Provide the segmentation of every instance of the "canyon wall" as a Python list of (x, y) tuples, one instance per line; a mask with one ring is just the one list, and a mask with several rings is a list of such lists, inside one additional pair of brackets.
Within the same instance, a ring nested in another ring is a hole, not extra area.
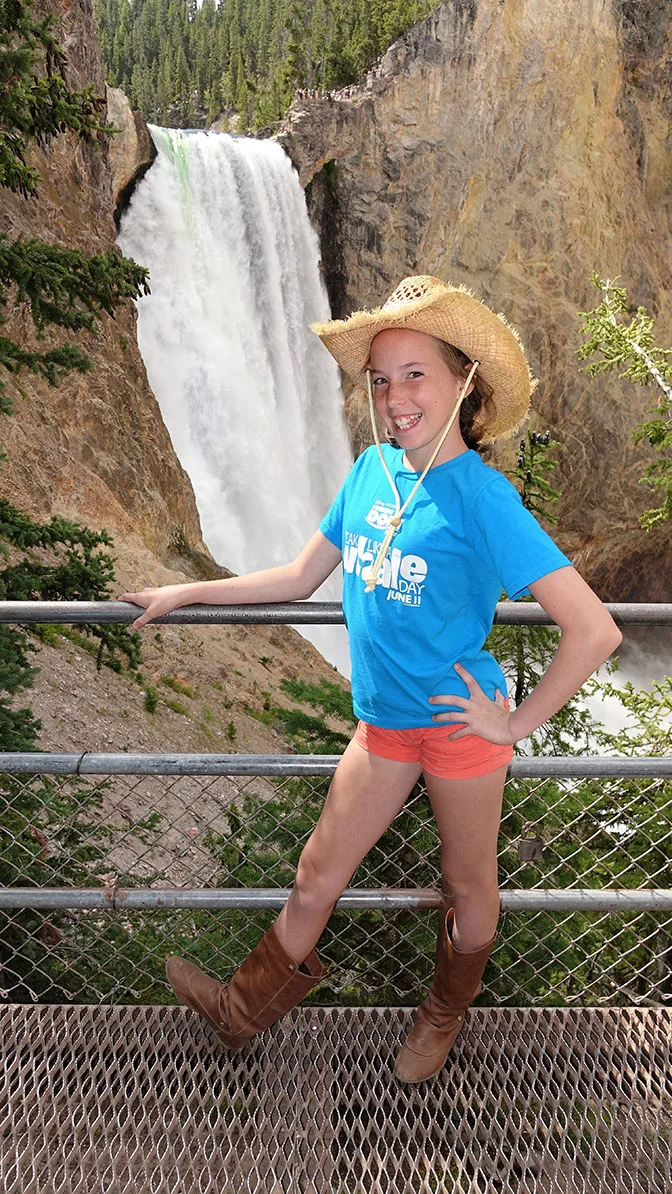
[[(581, 325), (576, 313), (597, 306), (600, 297), (590, 278), (593, 271), (626, 287), (634, 305), (643, 304), (655, 316), (658, 341), (664, 346), (672, 342), (672, 23), (667, 8), (648, 0), (635, 5), (614, 0), (448, 0), (393, 46), (359, 86), (328, 96), (296, 98), (279, 137), (298, 170), (321, 235), (325, 273), (335, 315), (343, 316), (359, 306), (378, 306), (406, 273), (431, 273), (468, 286), (519, 329), (539, 383), (531, 427), (550, 428), (562, 444), (556, 487), (562, 490), (557, 538), (605, 599), (672, 600), (672, 526), (647, 535), (636, 527), (639, 513), (654, 501), (637, 479), (653, 453), (646, 447), (633, 448), (630, 431), (656, 401), (656, 394), (610, 374), (594, 380), (578, 371)], [(351, 426), (361, 444), (369, 434), (364, 411), (350, 410)], [(515, 445), (499, 445), (493, 459), (501, 468), (510, 465)]]

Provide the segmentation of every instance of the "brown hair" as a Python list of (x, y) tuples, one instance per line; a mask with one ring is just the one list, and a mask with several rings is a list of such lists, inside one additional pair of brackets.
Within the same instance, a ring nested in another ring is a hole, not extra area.
[[(474, 449), (481, 454), (487, 453), (490, 445), (481, 443), (483, 421), (487, 422), (494, 416), (493, 389), (482, 377), (477, 370), (473, 378), (473, 389), (461, 403), (459, 414), (460, 432), (468, 448)], [(433, 337), (437, 344), (444, 360), (456, 378), (462, 381), (466, 380), (473, 361), (461, 350), (437, 337)]]

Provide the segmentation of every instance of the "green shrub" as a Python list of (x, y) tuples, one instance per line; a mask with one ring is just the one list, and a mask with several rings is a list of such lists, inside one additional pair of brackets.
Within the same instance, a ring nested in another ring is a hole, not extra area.
[(357, 720), (354, 715), (350, 693), (337, 683), (322, 679), (319, 684), (309, 683), (293, 677), (289, 679), (282, 679), (280, 686), (285, 693), (293, 699), (320, 709), (326, 714), (332, 714), (347, 724), (355, 725)]
[(172, 677), (164, 674), (161, 678), (161, 682), (175, 692), (181, 695), (187, 696), (191, 700), (195, 699), (197, 694), (193, 687), (188, 684), (179, 681)]

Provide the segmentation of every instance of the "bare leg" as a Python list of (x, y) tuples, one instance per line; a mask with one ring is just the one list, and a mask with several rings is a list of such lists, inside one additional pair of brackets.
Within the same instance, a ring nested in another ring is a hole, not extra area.
[(316, 945), (334, 906), (360, 862), (389, 826), (403, 805), (421, 772), (420, 764), (398, 762), (370, 754), (353, 740), (348, 746), (335, 773), (320, 817), (301, 854), (292, 891), (275, 924), (276, 933), (286, 952), (298, 962), (302, 961)]
[(455, 916), (452, 940), (458, 951), (470, 952), (478, 949), (491, 940), (496, 930), (500, 905), (497, 869), (497, 838), (501, 819), (502, 799), (507, 770), (506, 766), (484, 776), (461, 780), (444, 779), (425, 773), (426, 786), (438, 826), (442, 849), (442, 872), (455, 897)]

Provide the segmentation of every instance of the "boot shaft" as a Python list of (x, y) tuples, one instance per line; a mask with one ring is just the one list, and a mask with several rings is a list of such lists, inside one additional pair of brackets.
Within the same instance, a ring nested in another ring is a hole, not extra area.
[(322, 965), (316, 951), (312, 951), (303, 963), (311, 973), (304, 974), (293, 959), (285, 952), (272, 926), (241, 964), (228, 983), (226, 999), (228, 1016), (234, 1032), (239, 1024), (252, 1034), (261, 1032), (294, 1007), (328, 973), (328, 969)]
[(490, 941), (477, 950), (468, 952), (459, 951), (453, 946), (451, 933), (454, 922), (454, 908), (450, 907), (447, 912), (440, 912), (435, 974), (430, 989), (431, 993), (448, 1007), (457, 1011), (464, 1011), (472, 1001), (482, 990), (481, 979), (497, 938), (496, 932)]
[(166, 973), (171, 986), (183, 1003), (206, 1019), (220, 1040), (231, 1049), (238, 1049), (251, 1037), (269, 1027), (296, 1006), (320, 979), (328, 973), (328, 968), (323, 967), (316, 952), (312, 951), (303, 963), (310, 973), (301, 973), (297, 964), (283, 949), (272, 926), (237, 969), (227, 985), (206, 974), (195, 965), (181, 958), (169, 957), (166, 963)]

